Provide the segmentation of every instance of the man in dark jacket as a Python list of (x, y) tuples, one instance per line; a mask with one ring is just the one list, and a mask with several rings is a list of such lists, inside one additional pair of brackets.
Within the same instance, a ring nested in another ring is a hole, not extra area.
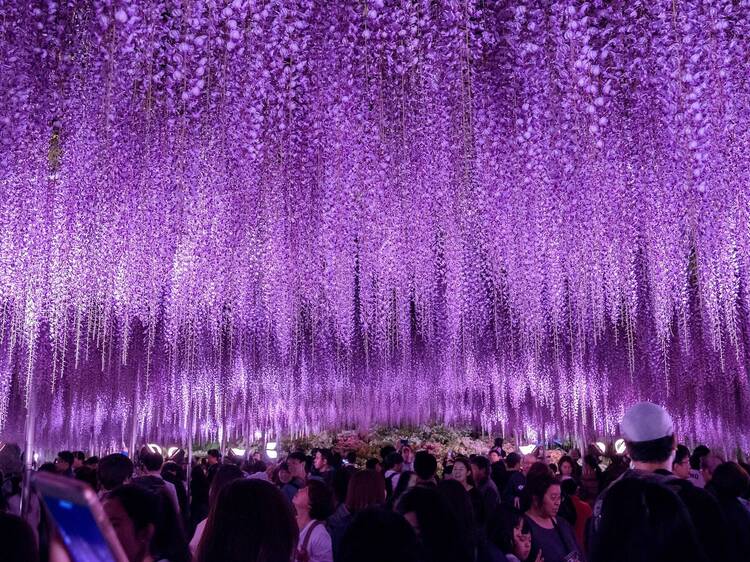
[[(682, 500), (691, 518), (699, 542), (708, 561), (738, 561), (737, 554), (728, 549), (729, 539), (724, 518), (717, 502), (710, 494), (692, 485), (689, 481), (678, 478), (672, 474), (671, 469), (676, 447), (672, 418), (665, 409), (655, 404), (643, 402), (635, 405), (627, 411), (621, 423), (621, 431), (626, 444), (628, 455), (632, 461), (632, 468), (628, 470), (618, 479), (637, 478), (657, 483), (671, 490)], [(590, 553), (594, 548), (597, 538), (597, 531), (601, 521), (602, 507), (607, 500), (608, 487), (599, 496), (594, 506), (594, 513), (589, 526), (588, 540)]]

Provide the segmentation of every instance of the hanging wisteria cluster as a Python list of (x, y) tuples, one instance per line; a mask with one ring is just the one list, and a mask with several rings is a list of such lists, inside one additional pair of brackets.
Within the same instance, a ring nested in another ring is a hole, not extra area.
[(261, 430), (287, 434), (374, 423), (464, 422), (503, 433), (613, 435), (624, 407), (645, 398), (667, 405), (684, 436), (744, 443), (750, 427), (750, 0), (699, 0), (0, 0), (0, 436), (22, 435), (28, 405), (33, 407), (37, 436), (48, 443), (128, 442), (130, 435), (165, 439), (240, 437)]

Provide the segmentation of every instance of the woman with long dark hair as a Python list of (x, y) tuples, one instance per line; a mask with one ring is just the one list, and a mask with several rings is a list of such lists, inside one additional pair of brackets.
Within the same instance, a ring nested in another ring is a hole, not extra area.
[(223, 488), (219, 494), (215, 507), (211, 509), (202, 539), (199, 545), (196, 560), (200, 562), (290, 562), (297, 544), (298, 534), (297, 526), (291, 506), (282, 493), (273, 484), (257, 479), (243, 479), (234, 481)]

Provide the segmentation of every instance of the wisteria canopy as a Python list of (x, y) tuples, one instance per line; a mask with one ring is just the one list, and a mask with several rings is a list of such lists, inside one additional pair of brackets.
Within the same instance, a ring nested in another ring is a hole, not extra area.
[(748, 445), (750, 427), (750, 1), (746, 0), (233, 0), (0, 0), (0, 436), (22, 436), (29, 404), (38, 439), (48, 443), (127, 442), (130, 435), (165, 439), (236, 438), (261, 430), (289, 434), (373, 424), (462, 423), (497, 432), (549, 435), (617, 435), (617, 422), (628, 403), (645, 398), (668, 406), (683, 437)]

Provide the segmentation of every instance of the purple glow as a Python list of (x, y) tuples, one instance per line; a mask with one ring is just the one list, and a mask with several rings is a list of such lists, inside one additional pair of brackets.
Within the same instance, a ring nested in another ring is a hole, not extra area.
[(0, 246), (0, 436), (21, 435), (29, 396), (37, 401), (37, 438), (50, 443), (128, 442), (134, 423), (143, 439), (215, 439), (221, 427), (232, 439), (260, 428), (288, 434), (378, 423), (468, 423), (494, 430), (593, 435), (612, 434), (626, 405), (645, 398), (669, 406), (682, 435), (747, 445), (750, 428), (750, 293), (750, 5), (745, 1), (631, 1), (604, 7), (601, 2), (416, 2), (152, 1), (33, 2), (0, 0)]

